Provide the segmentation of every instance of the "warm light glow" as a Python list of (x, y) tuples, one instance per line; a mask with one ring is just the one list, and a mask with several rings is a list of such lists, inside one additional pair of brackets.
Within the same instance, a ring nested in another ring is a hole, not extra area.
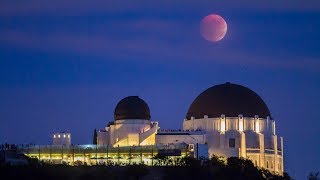
[(276, 131), (275, 133), (275, 122), (272, 122), (272, 131), (275, 136)]
[(238, 121), (239, 122), (238, 127), (239, 131), (242, 132), (244, 131), (244, 122), (243, 117), (240, 113)]
[(226, 130), (226, 126), (225, 117), (221, 117), (220, 126), (220, 130), (221, 132), (225, 132)]
[(260, 124), (258, 119), (256, 119), (255, 122), (255, 130), (258, 134), (260, 131)]
[(58, 138), (60, 138), (60, 135), (58, 135)]
[(244, 129), (244, 127), (243, 118), (239, 118), (239, 131), (241, 131), (241, 133)]

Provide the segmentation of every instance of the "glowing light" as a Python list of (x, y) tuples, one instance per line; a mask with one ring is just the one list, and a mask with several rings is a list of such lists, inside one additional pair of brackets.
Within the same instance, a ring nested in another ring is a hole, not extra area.
[(58, 138), (60, 138), (60, 135), (58, 135)]
[(222, 118), (221, 116), (220, 127), (221, 132), (225, 132), (226, 130), (226, 126), (225, 117), (223, 116)]
[(54, 135), (53, 138), (56, 138), (56, 135)]
[(66, 136), (64, 133), (63, 137), (65, 138)]
[(239, 130), (240, 131), (242, 132), (244, 129), (244, 124), (243, 119), (241, 116), (239, 119), (239, 128), (238, 126)]
[(255, 130), (258, 134), (260, 131), (260, 124), (258, 119), (256, 119), (255, 122)]

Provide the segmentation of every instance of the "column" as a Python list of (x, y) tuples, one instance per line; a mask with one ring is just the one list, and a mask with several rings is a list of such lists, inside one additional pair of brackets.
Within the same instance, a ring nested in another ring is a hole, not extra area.
[(240, 157), (246, 158), (246, 141), (245, 134), (246, 133), (242, 132), (240, 134)]
[(279, 162), (278, 162), (277, 153), (278, 155), (278, 151), (277, 136), (275, 135), (273, 135), (273, 140), (274, 154), (274, 171), (277, 172), (279, 171), (278, 167), (278, 163), (281, 163)]
[(264, 135), (260, 133), (258, 133), (259, 135), (259, 146), (260, 150), (259, 161), (260, 167), (265, 167), (265, 154), (264, 150), (265, 152), (264, 141)]

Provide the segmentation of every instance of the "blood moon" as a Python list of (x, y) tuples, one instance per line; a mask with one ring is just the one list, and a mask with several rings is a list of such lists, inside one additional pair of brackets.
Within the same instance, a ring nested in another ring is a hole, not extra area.
[(215, 14), (210, 14), (202, 19), (200, 25), (200, 32), (203, 37), (204, 38), (209, 41), (215, 42), (219, 41), (225, 37), (227, 30), (227, 24), (225, 20), (220, 16)]

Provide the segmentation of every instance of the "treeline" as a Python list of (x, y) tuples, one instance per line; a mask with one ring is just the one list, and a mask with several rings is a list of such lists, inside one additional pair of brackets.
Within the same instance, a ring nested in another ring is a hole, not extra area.
[(84, 166), (52, 165), (39, 162), (31, 158), (29, 166), (11, 166), (4, 164), (1, 165), (0, 170), (0, 179), (8, 179), (12, 180), (29, 179), (54, 180), (59, 179), (73, 180), (77, 179), (81, 180), (87, 179), (91, 180), (96, 179), (103, 179), (107, 180), (120, 179), (170, 179), (179, 180), (198, 179), (204, 180), (208, 179), (239, 180), (261, 180), (265, 179), (276, 180), (287, 180), (291, 179), (286, 172), (283, 176), (274, 174), (264, 169), (256, 168), (251, 160), (233, 157), (229, 158), (225, 161), (218, 157), (213, 156), (210, 160), (199, 160), (189, 157), (180, 158), (178, 164), (171, 165), (170, 159), (165, 157), (158, 157), (163, 163), (169, 166), (146, 166), (142, 164), (137, 165), (119, 166), (115, 165), (109, 166), (104, 165), (90, 166)]

